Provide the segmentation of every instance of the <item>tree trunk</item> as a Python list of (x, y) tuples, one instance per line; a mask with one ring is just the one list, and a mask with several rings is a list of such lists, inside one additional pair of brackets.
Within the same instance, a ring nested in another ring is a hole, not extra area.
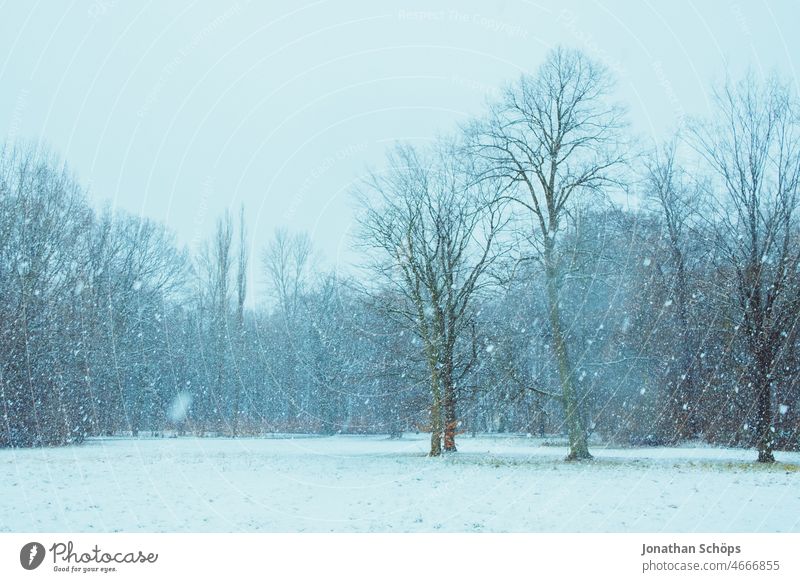
[(452, 357), (448, 356), (444, 364), (442, 378), (444, 393), (444, 452), (456, 452), (455, 435), (457, 426), (456, 405), (456, 397), (455, 388), (453, 380), (453, 366)]
[(560, 381), (562, 389), (562, 399), (568, 432), (569, 446), (570, 450), (566, 460), (585, 460), (593, 458), (589, 452), (586, 432), (580, 415), (578, 398), (571, 369), (566, 342), (561, 323), (558, 293), (557, 271), (552, 240), (548, 238), (545, 243), (546, 280), (549, 313), (555, 353), (558, 365)]
[(432, 395), (431, 418), (431, 448), (429, 456), (436, 457), (442, 455), (442, 423), (441, 394), (439, 374), (434, 362), (431, 366), (431, 385)]
[(240, 382), (236, 382), (235, 386), (235, 390), (232, 417), (233, 415), (232, 424), (232, 437), (235, 438), (239, 436), (240, 396), (241, 390), (240, 386)]
[(237, 363), (236, 377), (234, 381), (234, 391), (232, 409), (232, 422), (231, 430), (233, 439), (239, 437), (241, 416), (243, 380), (243, 371), (246, 363), (242, 360), (242, 355), (244, 347), (243, 314), (240, 306), (237, 322), (237, 330), (236, 347), (235, 352), (231, 354), (232, 361)]
[(763, 463), (770, 463), (775, 462), (773, 451), (773, 436), (771, 401), (771, 390), (769, 376), (769, 360), (764, 357), (760, 357), (758, 363), (757, 380), (756, 378), (755, 387), (757, 391), (757, 410), (756, 429), (758, 456), (758, 462)]

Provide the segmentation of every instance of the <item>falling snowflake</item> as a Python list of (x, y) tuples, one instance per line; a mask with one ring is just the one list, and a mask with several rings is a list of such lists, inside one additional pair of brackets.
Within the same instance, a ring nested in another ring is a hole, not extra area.
[(185, 419), (191, 406), (193, 398), (192, 394), (184, 391), (185, 392), (179, 392), (172, 401), (168, 414), (169, 417), (172, 422), (180, 422)]

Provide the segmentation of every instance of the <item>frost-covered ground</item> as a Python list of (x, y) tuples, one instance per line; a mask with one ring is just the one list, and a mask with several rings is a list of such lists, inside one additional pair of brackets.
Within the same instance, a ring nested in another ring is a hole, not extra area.
[(570, 465), (561, 461), (566, 450), (523, 437), (460, 437), (459, 453), (444, 459), (425, 458), (425, 434), (391, 441), (381, 437), (338, 436), (326, 438), (210, 439), (103, 439), (68, 448), (0, 451), (0, 531), (252, 532), (341, 531), (387, 532), (428, 531), (555, 531), (584, 532), (800, 531), (800, 454), (779, 453), (777, 465), (766, 467), (753, 464), (754, 451), (706, 448), (594, 449), (595, 462)]

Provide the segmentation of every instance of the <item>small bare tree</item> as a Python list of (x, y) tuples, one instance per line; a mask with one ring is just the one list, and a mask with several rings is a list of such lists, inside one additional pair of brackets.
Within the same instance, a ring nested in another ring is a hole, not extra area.
[(798, 271), (800, 267), (800, 241), (798, 235), (798, 219), (800, 200), (800, 124), (796, 102), (786, 86), (774, 78), (761, 85), (751, 74), (737, 83), (727, 82), (715, 95), (717, 114), (711, 121), (694, 123), (691, 129), (691, 143), (708, 165), (715, 177), (714, 206), (709, 221), (714, 237), (719, 272), (728, 280), (725, 300), (733, 299), (730, 305), (736, 324), (743, 333), (749, 364), (748, 386), (752, 388), (758, 462), (773, 462), (774, 433), (772, 395), (782, 361), (787, 355), (800, 310)]
[(607, 70), (578, 51), (558, 48), (552, 51), (534, 76), (525, 75), (514, 85), (508, 88), (500, 102), (493, 106), (486, 120), (472, 125), (469, 130), (474, 150), (487, 162), (486, 176), (506, 181), (502, 198), (511, 201), (528, 213), (531, 220), (525, 222), (525, 236), (531, 242), (544, 269), (552, 344), (558, 366), (562, 398), (569, 437), (569, 460), (590, 459), (584, 422), (581, 417), (578, 395), (568, 348), (568, 333), (564, 326), (560, 309), (562, 273), (559, 254), (559, 237), (572, 204), (581, 196), (603, 197), (606, 186), (619, 182), (615, 174), (624, 159), (620, 151), (623, 111), (607, 101), (613, 84)]
[(290, 234), (286, 229), (278, 229), (275, 233), (273, 240), (263, 251), (262, 260), (263, 269), (267, 276), (269, 288), (276, 302), (279, 309), (288, 322), (296, 315), (301, 306), (302, 298), (310, 283), (311, 275), (313, 269), (314, 255), (311, 240), (307, 233)]
[(452, 144), (439, 143), (433, 151), (423, 153), (411, 146), (398, 146), (388, 155), (388, 168), (385, 173), (371, 175), (357, 195), (362, 210), (360, 241), (376, 260), (369, 266), (392, 291), (388, 296), (398, 299), (385, 307), (386, 311), (409, 324), (422, 343), (430, 378), (431, 400), (431, 456), (441, 455), (443, 442), (445, 451), (455, 451), (457, 385), (455, 367), (456, 343), (469, 328), (471, 302), (479, 289), (488, 283), (487, 273), (499, 254), (495, 252), (495, 239), (504, 222), (502, 210), (495, 192), (488, 192), (488, 182), (476, 183), (468, 162)]
[(294, 395), (287, 402), (286, 414), (295, 418), (309, 409), (311, 396), (308, 391), (303, 377), (307, 360), (304, 354), (303, 338), (304, 304), (313, 287), (314, 271), (314, 249), (309, 235), (305, 232), (291, 233), (284, 228), (276, 229), (273, 239), (263, 250), (261, 259), (268, 292), (272, 299), (279, 328), (275, 330), (280, 339), (276, 349), (280, 349), (282, 356), (281, 373), (272, 376), (277, 388), (281, 393)]

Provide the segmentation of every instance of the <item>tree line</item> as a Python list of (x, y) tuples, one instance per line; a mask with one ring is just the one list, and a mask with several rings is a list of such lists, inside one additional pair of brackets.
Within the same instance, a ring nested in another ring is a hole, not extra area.
[[(89, 436), (142, 432), (237, 436), (281, 432), (402, 434), (407, 431), (431, 432), (431, 456), (456, 450), (456, 435), (465, 432), (519, 432), (566, 439), (571, 460), (589, 459), (592, 439), (629, 445), (672, 444), (687, 440), (756, 448), (759, 462), (774, 461), (773, 450), (800, 448), (797, 324), (800, 311), (800, 230), (799, 226), (800, 126), (796, 96), (778, 77), (728, 80), (715, 90), (712, 114), (688, 122), (667, 142), (646, 147), (628, 131), (625, 108), (613, 100), (613, 80), (607, 69), (578, 50), (553, 49), (536, 72), (519, 77), (479, 117), (461, 125), (451, 135), (423, 145), (397, 144), (352, 193), (357, 204), (359, 275), (345, 276), (320, 268), (309, 235), (281, 230), (252, 258), (245, 215), (225, 213), (200, 251), (187, 252), (164, 225), (117, 210), (93, 208), (65, 164), (39, 145), (7, 144), (0, 154), (0, 393), (3, 408), (0, 446), (37, 446), (78, 442)], [(248, 308), (248, 277), (261, 276), (268, 299)]]

